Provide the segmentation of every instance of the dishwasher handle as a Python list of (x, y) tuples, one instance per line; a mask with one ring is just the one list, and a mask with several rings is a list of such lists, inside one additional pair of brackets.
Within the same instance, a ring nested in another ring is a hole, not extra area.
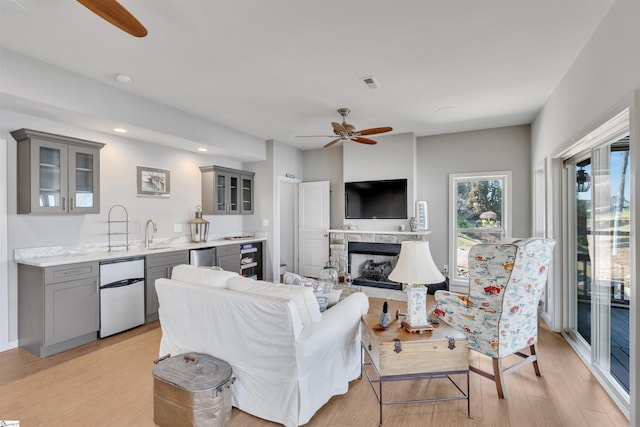
[(144, 281), (144, 278), (131, 278), (129, 279), (124, 279), (117, 281), (112, 282), (107, 284), (100, 287), (100, 289), (109, 289), (127, 286), (130, 285), (143, 281)]

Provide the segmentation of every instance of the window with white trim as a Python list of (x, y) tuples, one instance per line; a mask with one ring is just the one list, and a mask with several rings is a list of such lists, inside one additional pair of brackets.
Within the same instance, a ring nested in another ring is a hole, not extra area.
[(450, 208), (449, 261), (450, 279), (452, 284), (467, 285), (468, 277), (468, 251), (474, 244), (498, 242), (511, 237), (511, 208), (510, 201), (511, 171), (494, 172), (465, 174), (450, 174)]

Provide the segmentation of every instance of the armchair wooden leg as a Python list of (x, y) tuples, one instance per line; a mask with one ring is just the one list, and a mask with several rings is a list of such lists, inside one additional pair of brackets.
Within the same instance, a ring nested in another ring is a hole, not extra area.
[(526, 364), (532, 363), (536, 374), (539, 378), (543, 376), (538, 363), (535, 343), (534, 345), (529, 346), (530, 354), (526, 354), (519, 351), (514, 354), (524, 358), (521, 361), (510, 366), (507, 369), (503, 369), (501, 358), (492, 358), (493, 364), (493, 374), (490, 373), (470, 365), (469, 370), (483, 376), (495, 382), (498, 396), (500, 398), (506, 399), (508, 397), (506, 388), (505, 377), (512, 372), (520, 368)]
[(502, 363), (501, 359), (497, 358), (493, 358), (494, 379), (495, 381), (498, 397), (503, 399), (507, 398), (506, 387), (504, 381), (504, 374), (502, 368)]
[(542, 377), (543, 375), (539, 366), (538, 359), (536, 353), (536, 348), (535, 344), (534, 344), (530, 346), (530, 350), (531, 356), (535, 357), (534, 358), (533, 365), (535, 373), (538, 377)]

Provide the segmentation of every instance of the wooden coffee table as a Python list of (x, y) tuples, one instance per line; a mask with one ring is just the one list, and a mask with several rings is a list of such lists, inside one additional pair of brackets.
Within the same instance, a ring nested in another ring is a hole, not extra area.
[[(408, 332), (400, 326), (402, 318), (395, 319), (395, 311), (406, 312), (406, 302), (388, 300), (389, 310), (393, 319), (391, 324), (385, 329), (379, 325), (379, 317), (384, 299), (370, 298), (369, 313), (361, 318), (363, 363), (362, 372), (367, 378), (379, 403), (381, 426), (383, 421), (382, 409), (384, 405), (431, 402), (447, 400), (467, 400), (467, 410), (470, 418), (469, 381), (469, 350), (467, 337), (443, 322), (435, 326), (432, 333), (419, 334)], [(424, 379), (448, 379), (460, 393), (455, 396), (435, 398), (420, 398), (398, 401), (387, 401), (383, 399), (383, 383), (393, 381), (421, 380)], [(452, 376), (466, 376), (466, 390), (464, 390)], [(427, 307), (433, 304), (430, 300)]]

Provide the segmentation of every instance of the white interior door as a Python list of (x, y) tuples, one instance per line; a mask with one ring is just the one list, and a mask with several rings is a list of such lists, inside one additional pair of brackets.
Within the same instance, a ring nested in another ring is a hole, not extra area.
[(328, 231), (330, 227), (330, 181), (318, 181), (299, 183), (299, 219), (300, 229), (299, 236), (300, 240), (299, 247), (299, 274), (311, 277), (317, 277), (319, 271), (329, 259)]

